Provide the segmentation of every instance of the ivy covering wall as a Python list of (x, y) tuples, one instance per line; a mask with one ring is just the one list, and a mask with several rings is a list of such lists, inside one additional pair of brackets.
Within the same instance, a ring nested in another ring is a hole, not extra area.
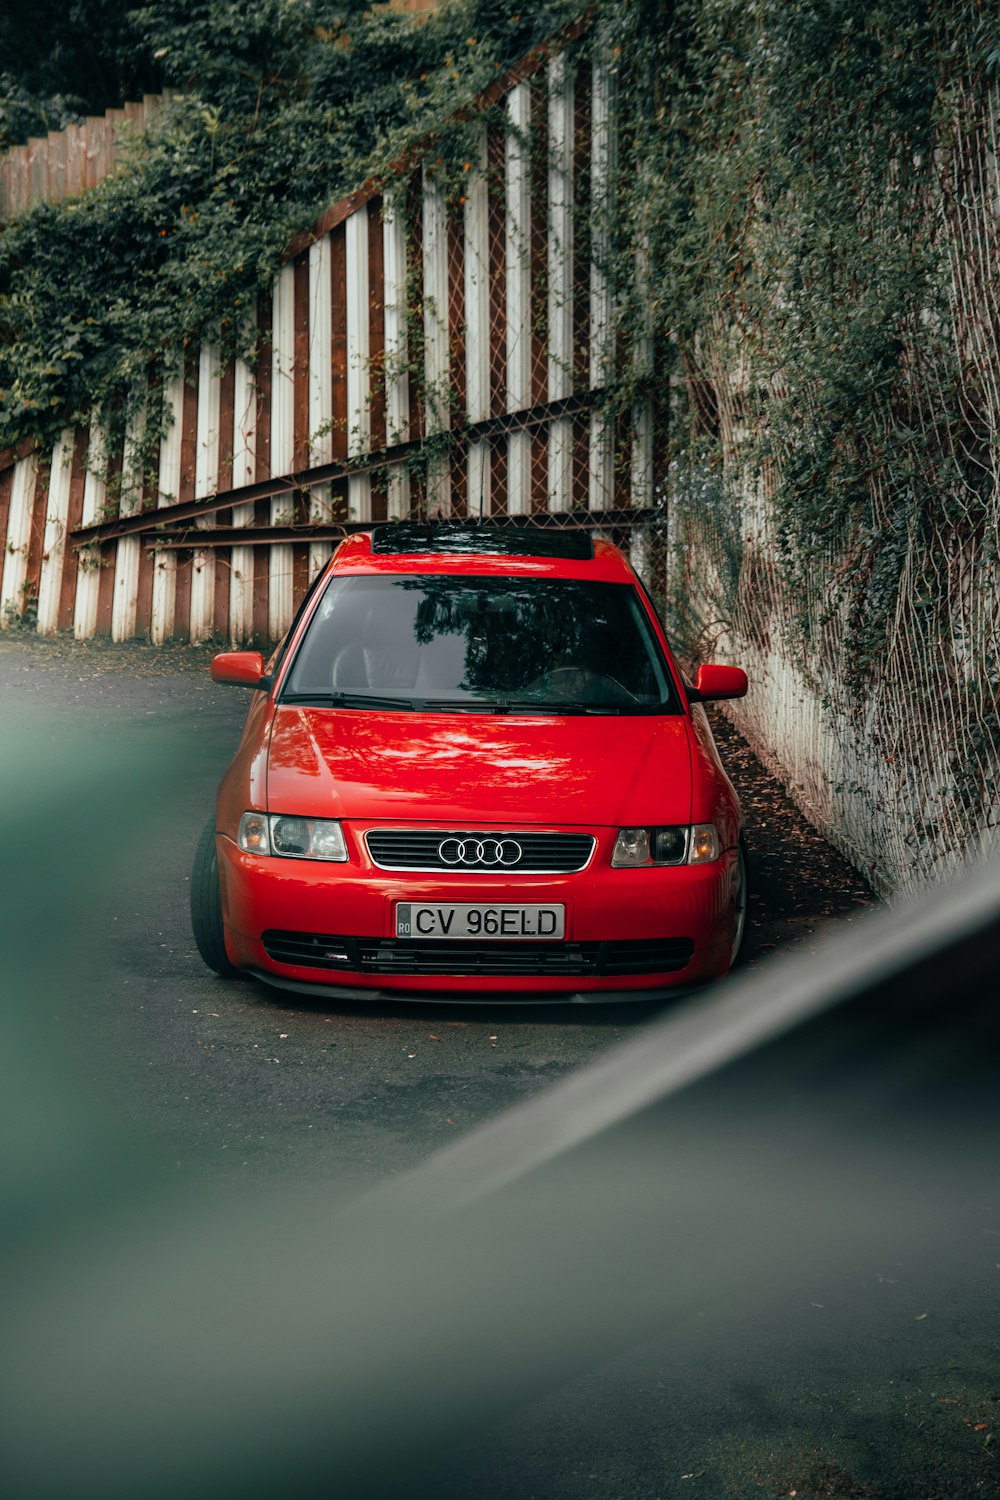
[(673, 390), (670, 468), (664, 481), (675, 615), (697, 655), (732, 652), (748, 665), (756, 687), (737, 716), (814, 817), (883, 891), (902, 890), (951, 870), (1000, 819), (1000, 576), (997, 553), (1000, 536), (1000, 276), (997, 155), (999, 31), (996, 5), (963, 1), (757, 5), (701, 4), (674, 7), (654, 63), (656, 106), (646, 116), (645, 157), (653, 163), (635, 208), (657, 245), (655, 324), (664, 337), (663, 370)]

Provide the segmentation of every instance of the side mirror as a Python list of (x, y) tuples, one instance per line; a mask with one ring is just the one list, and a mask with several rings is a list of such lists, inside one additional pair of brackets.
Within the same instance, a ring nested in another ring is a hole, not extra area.
[(221, 684), (241, 686), (265, 690), (270, 687), (272, 678), (263, 676), (264, 663), (261, 652), (227, 652), (214, 656), (211, 665), (211, 678)]
[(748, 690), (748, 680), (745, 671), (741, 668), (722, 665), (706, 664), (698, 669), (694, 687), (688, 690), (688, 697), (692, 702), (739, 698), (745, 696)]

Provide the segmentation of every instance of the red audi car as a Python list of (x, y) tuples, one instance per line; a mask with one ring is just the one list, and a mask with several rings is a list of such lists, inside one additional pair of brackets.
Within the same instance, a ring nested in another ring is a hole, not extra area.
[(286, 639), (266, 665), (257, 652), (226, 652), (213, 660), (213, 679), (256, 689), (241, 741), (198, 849), (192, 880), (192, 922), (201, 957), (219, 974), (247, 973), (288, 990), (355, 1000), (385, 997), (597, 1001), (654, 997), (726, 974), (739, 949), (745, 925), (747, 873), (737, 797), (723, 769), (700, 702), (744, 695), (748, 679), (738, 667), (702, 666), (692, 686), (679, 670), (647, 593), (621, 552), (587, 533), (458, 522), (427, 525), (399, 522), (345, 539), (310, 590)]

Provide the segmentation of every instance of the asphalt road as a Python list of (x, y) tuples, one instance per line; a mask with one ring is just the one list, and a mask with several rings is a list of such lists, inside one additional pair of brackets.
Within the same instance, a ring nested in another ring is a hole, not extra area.
[[(23, 762), (25, 788), (39, 767), (64, 765), (67, 786), (86, 768), (98, 789), (84, 821), (97, 844), (119, 845), (114, 863), (97, 881), (88, 882), (88, 837), (77, 832), (64, 855), (79, 886), (80, 926), (63, 934), (40, 925), (38, 982), (29, 998), (34, 1039), (60, 1055), (101, 1141), (128, 1148), (124, 1172), (207, 1192), (313, 1183), (325, 1202), (348, 1201), (643, 1029), (657, 1012), (643, 1004), (564, 1011), (548, 1008), (296, 1004), (255, 982), (220, 981), (202, 967), (187, 927), (187, 879), (192, 849), (212, 803), (215, 783), (236, 743), (247, 699), (210, 683), (206, 653), (0, 637), (1, 738)], [(435, 1485), (440, 1498), (563, 1500), (699, 1496), (962, 1497), (1000, 1495), (991, 1438), (1000, 1417), (997, 1354), (1000, 1229), (993, 1181), (972, 1204), (953, 1278), (901, 1256), (823, 1294), (824, 1271), (772, 1329), (738, 1305), (717, 1316), (697, 1309), (703, 1330), (679, 1352), (662, 1338), (544, 1397), (466, 1445), (456, 1433), (453, 1469)], [(860, 879), (807, 827), (720, 718), (718, 734), (746, 810), (756, 867), (752, 963), (763, 967), (792, 942), (810, 943), (829, 922), (853, 922), (873, 900)], [(115, 765), (148, 766), (148, 818), (119, 810), (145, 803), (147, 779), (141, 771), (127, 799), (99, 780), (104, 757)], [(45, 826), (44, 837), (60, 860), (59, 827)], [(45, 943), (61, 961), (46, 985)]]
[[(213, 804), (215, 784), (234, 750), (248, 701), (245, 693), (210, 682), (207, 650), (41, 641), (21, 636), (0, 640), (0, 693), (6, 724), (26, 730), (34, 744), (66, 742), (70, 763), (83, 745), (134, 754), (136, 764), (166, 743), (170, 747), (172, 776), (151, 775), (149, 791), (156, 813), (156, 847), (125, 839), (119, 870), (102, 894), (93, 962), (106, 981), (89, 995), (87, 1034), (102, 1095), (174, 1160), (177, 1172), (207, 1177), (234, 1172), (320, 1175), (349, 1189), (405, 1169), (451, 1136), (493, 1115), (632, 1034), (659, 1011), (646, 1003), (568, 1010), (559, 1007), (303, 1004), (254, 981), (223, 981), (206, 971), (193, 946), (187, 911), (189, 866), (194, 845)], [(757, 964), (833, 919), (849, 920), (873, 900), (862, 881), (802, 820), (720, 718), (747, 811), (758, 888), (752, 915), (752, 950)]]
[[(150, 777), (150, 797), (156, 800), (156, 846), (126, 839), (118, 870), (103, 889), (91, 960), (104, 982), (87, 990), (84, 1036), (89, 1072), (128, 1130), (138, 1130), (173, 1161), (176, 1173), (209, 1180), (235, 1174), (316, 1176), (344, 1193), (406, 1169), (452, 1135), (495, 1114), (631, 1033), (651, 1013), (645, 1005), (566, 1012), (425, 1005), (392, 1008), (300, 1002), (253, 981), (223, 981), (205, 969), (193, 945), (187, 909), (190, 860), (199, 834), (212, 808), (216, 782), (236, 746), (247, 694), (211, 683), (205, 653), (126, 650), (28, 642), (0, 643), (0, 699), (16, 708), (18, 723), (43, 740), (70, 734), (70, 746), (134, 746), (137, 760), (165, 741), (176, 756), (170, 777)], [(61, 1020), (78, 1026), (83, 1017), (60, 1006)]]

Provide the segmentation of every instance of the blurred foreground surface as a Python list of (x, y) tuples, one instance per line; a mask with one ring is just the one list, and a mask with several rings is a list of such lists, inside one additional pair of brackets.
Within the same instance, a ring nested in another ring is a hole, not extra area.
[[(341, 1495), (605, 1497), (1000, 1495), (993, 1434), (1000, 1421), (1000, 1227), (996, 1107), (997, 907), (989, 890), (945, 957), (921, 952), (944, 895), (915, 918), (901, 912), (853, 923), (818, 954), (775, 960), (673, 1012), (560, 1017), (292, 1011), (256, 986), (218, 986), (189, 954), (183, 878), (215, 778), (236, 739), (244, 701), (160, 660), (154, 674), (99, 672), (31, 664), (11, 718), (12, 651), (0, 652), (4, 850), (0, 879), (5, 989), (3, 1370), (0, 1374), (0, 1485), (12, 1497)], [(897, 933), (892, 978), (851, 980), (844, 1003), (786, 1020), (875, 943), (870, 921)], [(476, 1134), (461, 1131), (523, 1096), (529, 1102)], [(690, 1083), (668, 1095), (667, 1081), (685, 1058)], [(260, 1140), (250, 1140), (250, 1093), (256, 1096)]]

